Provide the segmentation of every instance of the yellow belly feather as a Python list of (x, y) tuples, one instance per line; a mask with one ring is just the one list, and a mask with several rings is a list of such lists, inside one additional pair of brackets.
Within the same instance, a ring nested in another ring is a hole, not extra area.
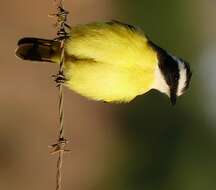
[(78, 58), (72, 61), (66, 60), (65, 69), (66, 76), (69, 80), (66, 84), (69, 88), (86, 97), (96, 100), (101, 100), (109, 102), (128, 102), (135, 98), (138, 95), (143, 94), (150, 90), (155, 78), (155, 70), (157, 62), (157, 56), (155, 51), (149, 47), (146, 37), (138, 32), (132, 31), (118, 24), (111, 25), (103, 24), (92, 24), (72, 28), (72, 37), (66, 42), (66, 50), (67, 54)]

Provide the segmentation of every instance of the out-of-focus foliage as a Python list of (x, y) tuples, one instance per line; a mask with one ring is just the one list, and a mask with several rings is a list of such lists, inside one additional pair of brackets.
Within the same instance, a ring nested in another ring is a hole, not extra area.
[[(205, 10), (202, 11), (200, 2), (183, 0), (179, 1), (166, 0), (160, 1), (150, 1), (146, 0), (142, 1), (136, 1), (119, 1), (119, 8), (122, 12), (127, 9), (127, 14), (123, 14), (122, 19), (141, 26), (150, 38), (164, 48), (173, 53), (189, 61), (193, 70), (192, 84), (188, 93), (179, 99), (177, 106), (173, 107), (169, 104), (168, 99), (164, 96), (153, 91), (144, 97), (140, 97), (132, 104), (124, 106), (119, 111), (122, 121), (122, 126), (121, 130), (124, 134), (128, 145), (128, 157), (124, 159), (124, 165), (120, 176), (121, 182), (121, 189), (142, 189), (155, 190), (170, 189), (181, 190), (214, 189), (216, 185), (215, 179), (216, 175), (215, 170), (215, 164), (216, 154), (215, 147), (216, 143), (215, 136), (216, 130), (210, 127), (216, 125), (208, 121), (203, 107), (208, 103), (208, 98), (203, 96), (202, 90), (204, 85), (201, 81), (198, 61), (202, 47), (205, 35), (200, 32), (204, 21), (201, 18)], [(210, 77), (209, 83), (214, 77)]]

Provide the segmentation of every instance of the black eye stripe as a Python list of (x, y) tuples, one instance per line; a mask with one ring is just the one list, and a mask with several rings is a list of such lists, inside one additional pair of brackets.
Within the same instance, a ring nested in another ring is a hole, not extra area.
[(152, 48), (156, 50), (158, 54), (159, 64), (160, 69), (163, 74), (164, 77), (166, 81), (170, 88), (170, 94), (177, 94), (178, 87), (180, 75), (179, 72), (178, 61), (175, 59), (164, 50), (156, 45), (150, 41), (149, 43)]
[(183, 60), (170, 55), (164, 50), (149, 40), (148, 42), (150, 47), (154, 49), (157, 53), (159, 61), (159, 66), (162, 73), (170, 89), (170, 99), (171, 97), (173, 101), (176, 99), (179, 88), (180, 76), (180, 68), (179, 70), (180, 61), (184, 66), (185, 71), (186, 69), (186, 80), (184, 85), (181, 90), (181, 94), (182, 94), (189, 88), (191, 80), (192, 74), (191, 69), (190, 71), (190, 66), (187, 62)]

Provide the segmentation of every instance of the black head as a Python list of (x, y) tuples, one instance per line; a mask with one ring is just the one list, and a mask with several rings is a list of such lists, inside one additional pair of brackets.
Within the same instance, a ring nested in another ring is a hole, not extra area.
[(176, 105), (177, 97), (181, 95), (188, 89), (190, 82), (192, 74), (190, 70), (190, 67), (188, 63), (176, 57), (171, 55), (161, 48), (151, 42), (150, 41), (150, 45), (158, 52), (159, 66), (160, 70), (169, 88), (169, 92), (167, 92), (167, 93), (170, 98), (172, 105)]

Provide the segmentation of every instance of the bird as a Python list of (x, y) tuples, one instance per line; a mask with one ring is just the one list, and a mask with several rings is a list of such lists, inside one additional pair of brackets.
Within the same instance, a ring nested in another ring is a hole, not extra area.
[[(115, 20), (110, 21), (96, 22), (74, 26), (70, 30), (70, 37), (65, 40), (65, 53), (64, 72), (65, 80), (64, 85), (75, 92), (89, 99), (111, 103), (129, 103), (139, 95), (143, 95), (154, 89), (168, 96), (172, 105), (175, 105), (178, 97), (185, 93), (188, 88), (189, 88), (192, 74), (189, 64), (182, 59), (177, 57), (160, 47), (150, 40), (144, 32), (140, 29), (131, 25)], [(56, 64), (60, 64), (61, 50), (61, 43), (53, 39), (50, 40), (31, 37), (23, 37), (18, 42), (16, 52), (16, 56), (24, 60), (43, 62), (50, 62)]]

